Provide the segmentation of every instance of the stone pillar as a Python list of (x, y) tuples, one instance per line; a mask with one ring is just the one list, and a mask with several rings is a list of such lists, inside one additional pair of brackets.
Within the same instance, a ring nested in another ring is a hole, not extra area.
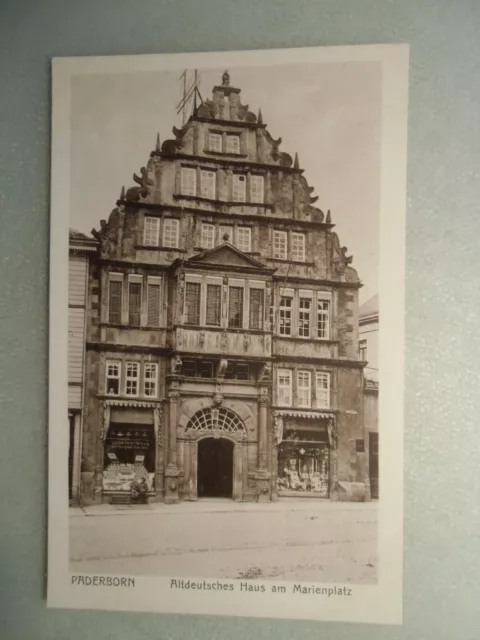
[(175, 390), (168, 392), (169, 407), (168, 414), (168, 439), (167, 462), (165, 473), (165, 503), (175, 503), (179, 501), (179, 493), (178, 489), (179, 479), (177, 443), (178, 401), (180, 396), (179, 392)]
[(259, 419), (258, 428), (258, 463), (256, 475), (256, 492), (258, 501), (270, 501), (271, 497), (270, 476), (270, 472), (267, 461), (268, 455), (267, 411), (269, 402), (268, 387), (261, 387), (258, 401), (259, 405), (258, 410)]
[(264, 395), (262, 394), (259, 399), (259, 417), (258, 440), (258, 466), (259, 470), (267, 470), (267, 417), (268, 395)]
[(155, 442), (155, 501), (160, 502), (163, 497), (163, 452), (163, 443), (162, 406), (160, 405), (156, 405), (153, 411), (154, 424)]

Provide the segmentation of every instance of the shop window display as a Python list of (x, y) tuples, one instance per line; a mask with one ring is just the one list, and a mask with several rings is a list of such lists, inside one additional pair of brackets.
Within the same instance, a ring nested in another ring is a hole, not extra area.
[(328, 438), (325, 430), (299, 430), (287, 429), (283, 440), (279, 447), (278, 460), (278, 478), (277, 483), (279, 495), (295, 496), (300, 495), (309, 495), (323, 497), (329, 497), (329, 449)]
[(133, 484), (144, 480), (149, 491), (154, 491), (155, 452), (153, 426), (147, 425), (135, 425), (111, 424), (105, 443), (104, 471), (103, 476), (103, 491), (118, 492), (130, 492)]

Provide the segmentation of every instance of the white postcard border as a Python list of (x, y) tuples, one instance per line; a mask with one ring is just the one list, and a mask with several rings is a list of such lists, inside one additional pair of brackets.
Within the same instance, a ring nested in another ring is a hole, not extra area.
[[(371, 45), (359, 46), (211, 53), (63, 58), (53, 59), (52, 108), (52, 168), (51, 191), (49, 429), (48, 606), (66, 608), (208, 614), (370, 623), (400, 624), (402, 619), (403, 519), (403, 416), (406, 160), (408, 81), (408, 45)], [(135, 587), (117, 587), (74, 585), (69, 568), (69, 514), (67, 484), (68, 431), (67, 426), (68, 250), (70, 167), (70, 114), (71, 80), (75, 74), (125, 73), (139, 71), (163, 71), (188, 68), (241, 67), (312, 63), (376, 61), (382, 64), (381, 204), (379, 286), (381, 328), (379, 332), (380, 364), (379, 420), (381, 435), (380, 476), (382, 480), (382, 495), (379, 501), (378, 550), (378, 583), (372, 586), (356, 585), (300, 584), (307, 586), (351, 589), (351, 596), (292, 593), (294, 582), (253, 580), (256, 585), (265, 585), (265, 593), (240, 593), (237, 581), (223, 580), (219, 582), (236, 584), (235, 591), (214, 591), (170, 589), (170, 578), (134, 576)], [(285, 585), (287, 593), (271, 593), (271, 585)]]

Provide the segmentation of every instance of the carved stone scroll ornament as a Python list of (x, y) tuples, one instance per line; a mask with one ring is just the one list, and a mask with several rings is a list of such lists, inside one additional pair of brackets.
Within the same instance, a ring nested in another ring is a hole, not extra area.
[(332, 264), (333, 272), (342, 279), (346, 278), (345, 277), (345, 272), (347, 267), (352, 261), (352, 256), (347, 256), (347, 247), (341, 247), (339, 239), (337, 234), (333, 232), (332, 236), (333, 240), (332, 255)]
[(147, 168), (143, 166), (140, 170), (140, 177), (136, 174), (133, 175), (133, 179), (135, 183), (139, 185), (138, 187), (132, 187), (127, 190), (126, 196), (127, 200), (133, 201), (137, 201), (141, 198), (146, 199), (150, 193), (151, 189), (154, 185), (154, 181), (149, 177)]

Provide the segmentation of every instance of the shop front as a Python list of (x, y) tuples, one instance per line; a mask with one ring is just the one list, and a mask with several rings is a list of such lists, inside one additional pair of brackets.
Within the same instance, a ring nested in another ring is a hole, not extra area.
[(276, 416), (277, 428), (278, 459), (277, 489), (279, 497), (305, 497), (330, 498), (331, 480), (334, 474), (332, 467), (335, 458), (332, 454), (332, 415), (323, 416), (309, 413), (307, 418), (282, 412), (279, 416), (278, 411)]
[(156, 465), (155, 452), (155, 432), (152, 411), (124, 411), (120, 409), (112, 409), (109, 425), (106, 434), (104, 445), (103, 496), (112, 500), (124, 498), (126, 503), (135, 495), (139, 494), (146, 499), (155, 494), (155, 469)]

